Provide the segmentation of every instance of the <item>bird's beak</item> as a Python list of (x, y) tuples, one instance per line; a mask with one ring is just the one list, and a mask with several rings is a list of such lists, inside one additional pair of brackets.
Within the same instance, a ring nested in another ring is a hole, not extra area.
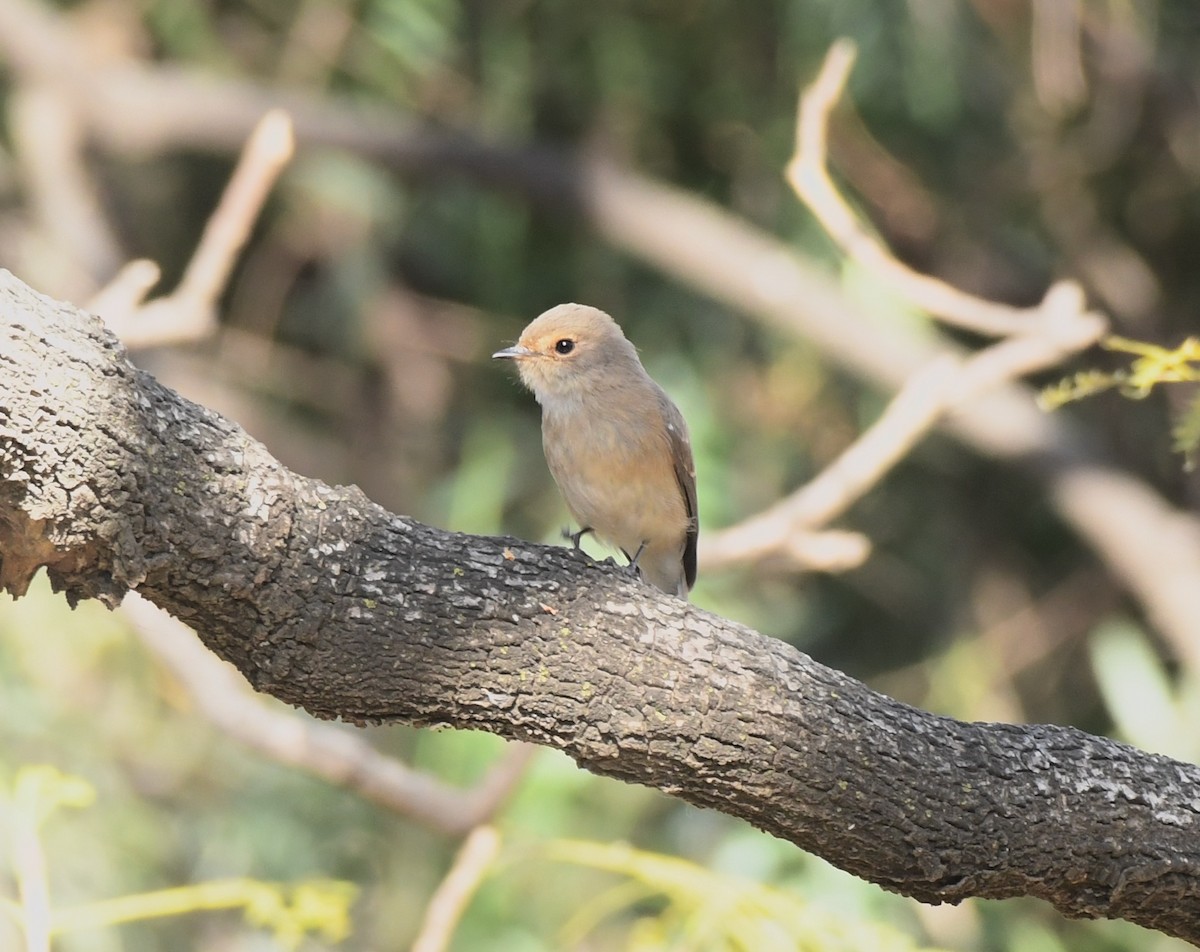
[(492, 354), (492, 358), (517, 359), (533, 356), (535, 352), (529, 348), (521, 344), (516, 344), (512, 346), (498, 351)]

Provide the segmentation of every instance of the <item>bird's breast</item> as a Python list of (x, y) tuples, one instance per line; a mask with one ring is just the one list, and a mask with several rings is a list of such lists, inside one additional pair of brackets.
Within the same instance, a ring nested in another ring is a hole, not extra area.
[(643, 544), (680, 542), (688, 524), (688, 516), (671, 457), (670, 443), (660, 414), (637, 415), (610, 409), (606, 412), (582, 407), (566, 412), (547, 410), (543, 415), (543, 442), (547, 463), (570, 511), (582, 526), (592, 527), (598, 535), (632, 554)]

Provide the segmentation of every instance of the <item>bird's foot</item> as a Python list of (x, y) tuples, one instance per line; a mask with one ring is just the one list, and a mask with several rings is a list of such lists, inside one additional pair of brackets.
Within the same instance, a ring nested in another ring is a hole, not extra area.
[(643, 578), (642, 572), (637, 562), (646, 548), (646, 543), (642, 542), (636, 553), (632, 556), (622, 548), (621, 551), (629, 561), (627, 569), (633, 576), (639, 579)]
[(573, 549), (580, 550), (580, 542), (583, 536), (594, 531), (591, 527), (582, 527), (576, 533), (571, 533), (565, 528), (562, 530), (563, 538), (569, 540), (572, 544)]

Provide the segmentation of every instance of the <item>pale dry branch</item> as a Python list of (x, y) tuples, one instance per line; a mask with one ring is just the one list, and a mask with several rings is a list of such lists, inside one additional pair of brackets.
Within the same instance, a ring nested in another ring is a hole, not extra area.
[(120, 271), (115, 281), (92, 298), (91, 306), (127, 346), (146, 347), (199, 339), (208, 336), (216, 326), (216, 308), (238, 256), (245, 244), (270, 191), (295, 150), (290, 116), (280, 110), (271, 110), (260, 120), (246, 143), (238, 163), (177, 288), (170, 294), (142, 304), (153, 282), (146, 264), (135, 262)]
[(857, 53), (853, 42), (842, 38), (830, 47), (818, 76), (801, 94), (796, 127), (796, 150), (785, 171), (788, 182), (844, 253), (937, 320), (992, 337), (1039, 332), (1043, 304), (1031, 309), (1017, 308), (981, 299), (904, 265), (866, 228), (834, 184), (827, 167), (829, 115), (842, 94)]
[(245, 243), (270, 191), (294, 153), (294, 140), (291, 119), (283, 110), (272, 110), (262, 118), (249, 139), (217, 208), (207, 223), (200, 243), (186, 270), (176, 293), (212, 309), (225, 286), (238, 254)]
[(789, 568), (811, 568), (796, 559), (804, 553), (793, 546), (792, 540), (839, 516), (866, 492), (928, 432), (943, 412), (959, 368), (954, 358), (945, 355), (911, 377), (874, 424), (817, 477), (787, 497), (745, 521), (702, 538), (701, 562), (705, 572), (751, 561), (783, 559)]
[[(734, 526), (709, 535), (700, 550), (704, 570), (716, 570), (743, 562), (782, 559), (787, 567), (836, 572), (836, 563), (804, 561), (808, 548), (796, 544), (797, 537), (809, 537), (813, 531), (840, 516), (868, 492), (934, 428), (946, 414), (992, 388), (1060, 363), (1065, 357), (1091, 346), (1106, 332), (1105, 322), (1095, 315), (1080, 315), (1076, 286), (1066, 283), (1054, 286), (1046, 297), (1042, 335), (1017, 336), (997, 343), (965, 359), (944, 354), (910, 377), (876, 422), (865, 433), (812, 481), (761, 513)], [(849, 560), (843, 567), (856, 567)]]
[[(1052, 366), (1097, 342), (1107, 329), (1106, 320), (1088, 311), (1081, 289), (1071, 281), (1053, 284), (1038, 307), (1032, 310), (1010, 308), (972, 296), (940, 281), (911, 271), (865, 230), (829, 178), (826, 161), (828, 115), (844, 87), (854, 59), (854, 46), (843, 40), (832, 45), (816, 81), (803, 92), (797, 126), (797, 152), (788, 168), (788, 179), (848, 255), (903, 292), (915, 305), (960, 326), (1007, 338), (967, 358), (938, 356), (907, 380), (878, 421), (817, 478), (762, 513), (708, 537), (700, 552), (706, 571), (748, 561), (781, 560), (789, 568), (831, 570), (829, 562), (810, 564), (804, 560), (811, 546), (796, 542), (840, 515), (876, 485), (947, 414), (990, 389)], [(857, 552), (865, 559), (869, 547), (863, 539)], [(840, 565), (847, 569), (858, 564), (848, 559)]]
[(1041, 106), (1054, 117), (1064, 117), (1081, 107), (1088, 98), (1088, 83), (1083, 62), (1083, 12), (1080, 0), (1035, 0), (1030, 5), (1031, 71), (1035, 93)]
[(729, 542), (722, 541), (720, 532), (704, 550), (705, 569), (718, 570), (740, 562), (754, 562), (766, 568), (766, 563), (777, 563), (787, 569), (835, 574), (852, 570), (860, 566), (870, 557), (872, 549), (870, 540), (864, 533), (840, 529), (832, 529), (816, 531), (799, 528), (780, 538), (771, 537), (768, 548), (755, 538), (752, 531)]
[(191, 698), (198, 711), (226, 735), (281, 764), (295, 767), (355, 792), (378, 805), (451, 835), (460, 835), (492, 818), (518, 785), (536, 747), (513, 743), (473, 789), (460, 791), (375, 750), (361, 735), (274, 708), (255, 695), (234, 668), (208, 651), (188, 627), (132, 592), (123, 600), (122, 610), (145, 647), (170, 671)]
[(85, 294), (112, 273), (123, 256), (120, 244), (111, 227), (84, 158), (86, 143), (86, 121), (79, 115), (75, 103), (53, 85), (34, 82), (15, 89), (8, 112), (14, 148), (39, 236), (44, 242), (45, 269), (53, 271), (62, 288)]
[(147, 296), (161, 278), (161, 268), (152, 260), (143, 258), (130, 261), (123, 265), (112, 279), (86, 302), (85, 309), (106, 319), (110, 327), (121, 320), (121, 315), (132, 315), (143, 306)]
[(24, 952), (51, 952), (51, 923), (52, 919), (47, 859), (38, 834), (37, 819), (30, 808), (18, 823), (11, 836), (10, 856), (19, 899), (20, 920), (24, 938)]
[(442, 952), (448, 947), (457, 926), (471, 898), (475, 894), (500, 850), (501, 839), (494, 827), (484, 825), (474, 828), (457, 853), (453, 864), (429, 902), (418, 935), (412, 947), (412, 952)]

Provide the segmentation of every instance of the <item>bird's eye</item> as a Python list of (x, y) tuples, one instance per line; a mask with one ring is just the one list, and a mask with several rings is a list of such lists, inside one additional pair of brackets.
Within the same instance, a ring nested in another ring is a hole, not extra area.
[(560, 355), (565, 355), (569, 354), (574, 350), (575, 344), (573, 340), (564, 338), (557, 341), (554, 346), (555, 351)]

